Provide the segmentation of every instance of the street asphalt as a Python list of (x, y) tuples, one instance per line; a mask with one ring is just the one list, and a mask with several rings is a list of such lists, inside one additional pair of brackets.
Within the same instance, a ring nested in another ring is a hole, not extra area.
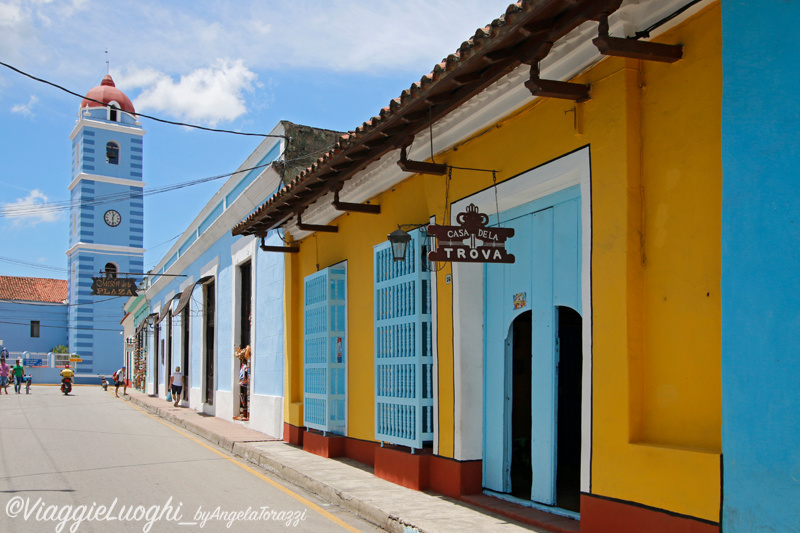
[[(124, 400), (150, 412), (181, 428), (198, 435), (232, 453), (262, 467), (288, 481), (352, 512), (387, 531), (399, 533), (474, 532), (545, 532), (570, 533), (579, 530), (577, 521), (534, 510), (524, 510), (526, 516), (534, 515), (542, 527), (536, 527), (518, 522), (462, 501), (435, 494), (412, 490), (376, 477), (367, 466), (345, 459), (328, 459), (304, 451), (283, 441), (248, 428), (242, 424), (204, 415), (188, 408), (176, 407), (164, 400), (129, 389), (129, 394)], [(485, 496), (476, 496), (472, 501), (479, 502), (493, 499), (492, 506), (506, 509), (516, 507)]]

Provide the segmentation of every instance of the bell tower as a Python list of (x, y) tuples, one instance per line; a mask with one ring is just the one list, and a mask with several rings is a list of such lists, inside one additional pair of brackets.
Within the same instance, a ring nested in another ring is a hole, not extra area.
[(79, 355), (83, 361), (77, 364), (77, 374), (109, 374), (123, 365), (124, 341), (120, 322), (124, 316), (123, 307), (126, 297), (91, 296), (92, 277), (115, 276), (119, 273), (142, 273), (144, 256), (143, 239), (143, 137), (145, 133), (138, 121), (131, 100), (116, 87), (110, 75), (106, 75), (99, 86), (92, 88), (81, 102), (76, 124), (70, 136), (72, 143), (72, 178), (69, 185), (71, 204), (69, 224), (69, 247), (67, 251), (69, 272), (68, 287), (69, 308), (68, 317), (70, 351)]

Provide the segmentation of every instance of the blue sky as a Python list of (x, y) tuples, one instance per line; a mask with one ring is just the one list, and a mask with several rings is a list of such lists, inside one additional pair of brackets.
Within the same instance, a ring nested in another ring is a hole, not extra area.
[[(367, 120), (481, 28), (503, 13), (510, 0), (304, 1), (242, 0), (232, 1), (178, 1), (0, 0), (0, 61), (81, 94), (100, 83), (108, 65), (117, 86), (130, 97), (139, 112), (170, 120), (239, 131), (267, 133), (281, 120), (342, 131), (352, 130)], [(40, 204), (67, 200), (71, 161), (70, 134), (77, 118), (80, 99), (0, 66), (0, 208), (13, 204)], [(234, 171), (259, 143), (259, 138), (204, 132), (142, 119), (145, 147), (144, 176), (146, 190)], [(66, 278), (67, 216), (62, 212), (43, 212), (33, 217), (0, 217), (0, 275)], [(224, 180), (145, 197), (145, 269), (153, 267)]]

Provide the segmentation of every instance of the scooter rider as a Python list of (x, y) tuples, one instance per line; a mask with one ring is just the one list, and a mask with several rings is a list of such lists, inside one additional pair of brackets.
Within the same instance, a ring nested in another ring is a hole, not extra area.
[(62, 382), (62, 390), (66, 381), (68, 380), (70, 384), (70, 388), (71, 388), (71, 384), (73, 379), (74, 373), (70, 368), (66, 368), (62, 370), (60, 374), (62, 377), (61, 384)]

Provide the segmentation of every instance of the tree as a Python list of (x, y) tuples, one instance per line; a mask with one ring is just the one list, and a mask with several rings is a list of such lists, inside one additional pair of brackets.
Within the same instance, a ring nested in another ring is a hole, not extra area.
[(69, 350), (67, 346), (63, 345), (58, 345), (51, 350), (52, 353), (69, 353)]

